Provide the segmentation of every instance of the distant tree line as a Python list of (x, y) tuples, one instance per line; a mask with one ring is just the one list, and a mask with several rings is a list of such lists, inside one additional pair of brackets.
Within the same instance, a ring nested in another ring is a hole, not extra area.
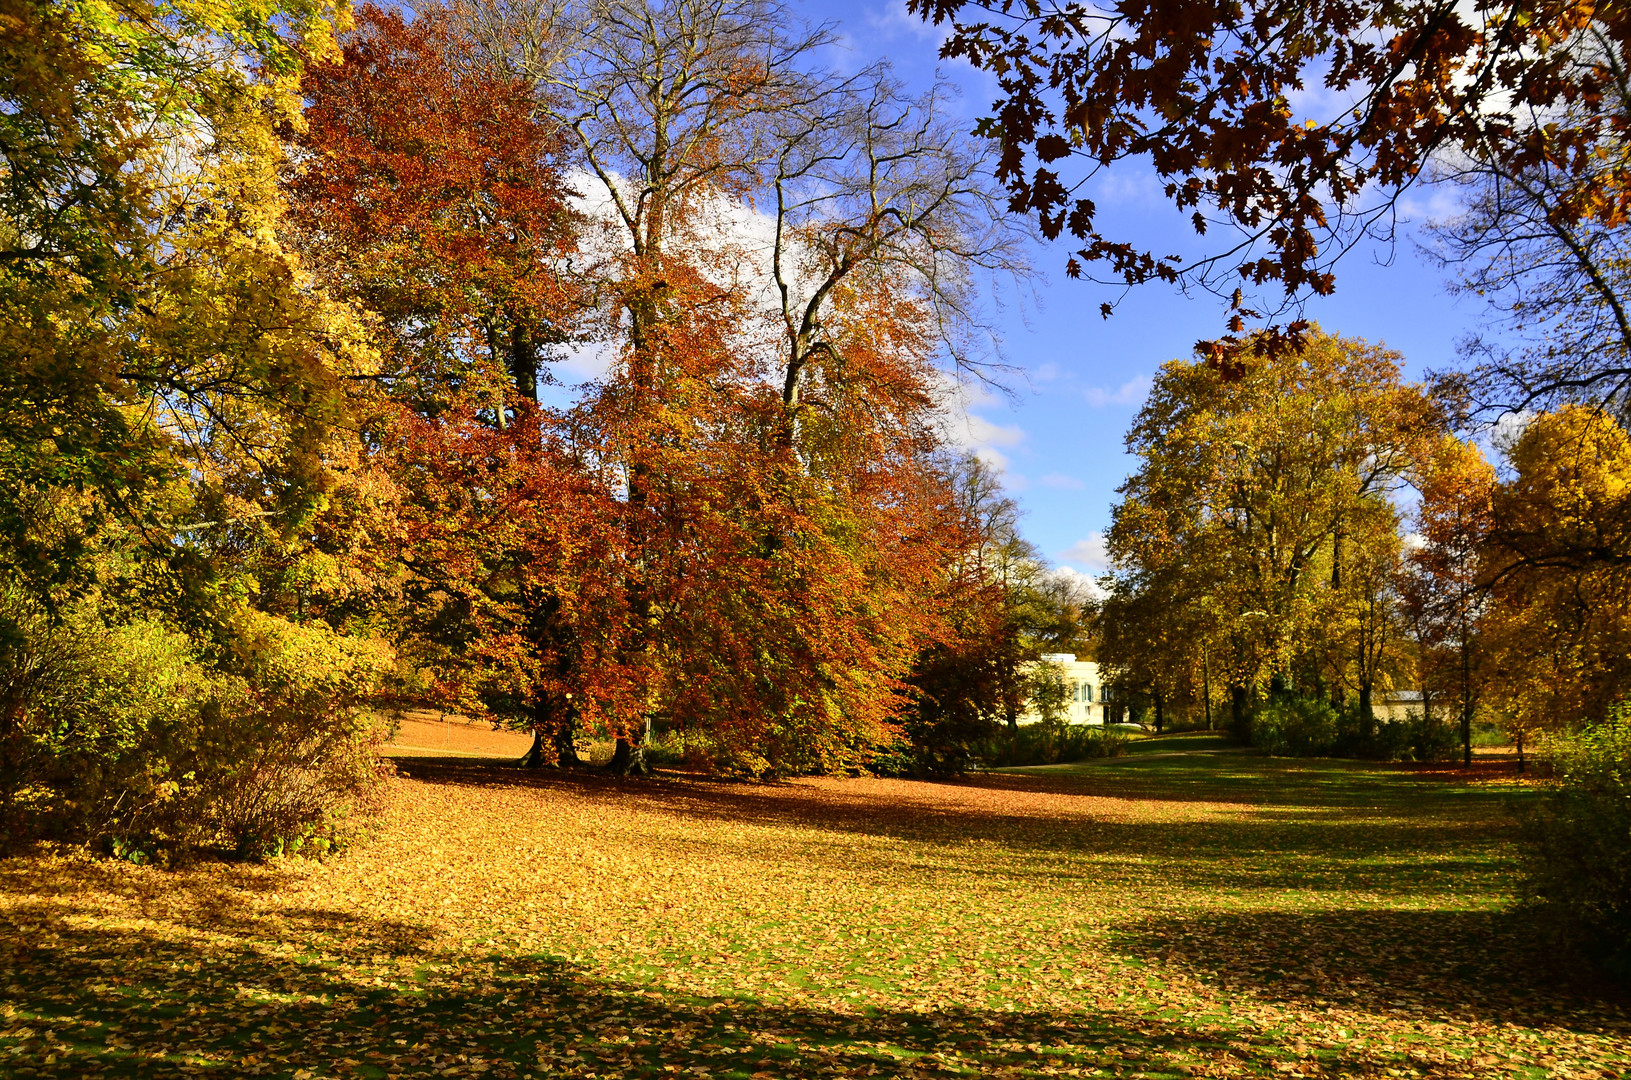
[[(1314, 332), (1297, 352), (1243, 351), (1233, 373), (1197, 360), (1164, 366), (1127, 439), (1141, 465), (1123, 486), (1106, 545), (1117, 570), (1107, 577), (1098, 659), (1112, 682), (1154, 716), (1173, 710), (1276, 750), (1446, 756), (1454, 743), (1469, 764), (1474, 720), (1498, 725), (1522, 747), (1537, 734), (1604, 720), (1612, 704), (1631, 695), (1631, 666), (1625, 665), (1627, 572), (1619, 537), (1631, 467), (1631, 442), (1613, 414), (1581, 403), (1527, 416), (1504, 450), (1505, 476), (1488, 464), (1478, 444), (1453, 434), (1454, 410), (1423, 387), (1402, 382), (1396, 356), (1365, 343)], [(1416, 692), (1410, 721), (1377, 722), (1379, 696), (1404, 689)]]

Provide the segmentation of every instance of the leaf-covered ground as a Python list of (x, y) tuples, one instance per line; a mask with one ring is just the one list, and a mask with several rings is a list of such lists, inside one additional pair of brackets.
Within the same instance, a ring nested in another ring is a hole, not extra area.
[(944, 784), (826, 779), (774, 785), (522, 775), (500, 759), (404, 757), (388, 813), (370, 842), (322, 865), (291, 860), (265, 869), (218, 863), (174, 873), (59, 854), (0, 862), (0, 1075), (765, 1077), (866, 1076), (1622, 1076), (1631, 1070), (1631, 1026), (1622, 1000), (1578, 973), (1556, 973), (1504, 907), (1511, 887), (1509, 805), (1524, 789), (1337, 764), (1273, 761), (1182, 746), (1078, 767)]

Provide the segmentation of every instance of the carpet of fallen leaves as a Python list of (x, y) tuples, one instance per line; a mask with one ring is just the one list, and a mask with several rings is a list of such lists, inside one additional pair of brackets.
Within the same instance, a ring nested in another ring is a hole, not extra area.
[(876, 780), (813, 780), (774, 785), (524, 774), (497, 759), (403, 757), (388, 810), (368, 841), (322, 864), (290, 859), (263, 868), (219, 862), (166, 871), (51, 851), (0, 863), (0, 1075), (23, 1077), (164, 1076), (814, 1077), (1251, 1076), (1613, 1077), (1631, 1071), (1631, 1026), (1624, 1000), (1583, 974), (1553, 971), (1520, 918), (1502, 913), (1512, 888), (1510, 803), (1528, 796), (1520, 785), (1441, 780), (1335, 763), (1288, 763), (1226, 754), (1178, 753), (940, 784)]

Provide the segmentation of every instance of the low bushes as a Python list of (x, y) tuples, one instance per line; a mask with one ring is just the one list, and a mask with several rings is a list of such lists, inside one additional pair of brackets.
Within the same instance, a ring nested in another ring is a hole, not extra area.
[(13, 595), (0, 599), (0, 838), (13, 843), (49, 836), (98, 843), (116, 856), (141, 861), (211, 846), (253, 858), (299, 850), (321, 852), (343, 841), (377, 792), (382, 773), (376, 749), (385, 736), (381, 725), (358, 707), (390, 662), (389, 652), (377, 644), (340, 635), (321, 624), (302, 626), (256, 612), (242, 612), (222, 633), (224, 643), (215, 657), (202, 656), (197, 640), (150, 618), (110, 625), (89, 602), (57, 620)]
[(1364, 735), (1357, 710), (1336, 708), (1324, 698), (1288, 693), (1270, 698), (1249, 715), (1245, 731), (1236, 733), (1242, 740), (1272, 756), (1334, 756), (1371, 758), (1383, 760), (1446, 760), (1454, 757), (1459, 746), (1453, 726), (1439, 720), (1429, 722), (1415, 712), (1398, 721), (1376, 719), (1369, 736)]
[(1128, 736), (1119, 730), (1095, 725), (1073, 725), (1060, 722), (1039, 722), (1021, 726), (1012, 734), (1004, 733), (987, 740), (977, 751), (978, 761), (990, 767), (1006, 767), (1064, 763), (1119, 756), (1125, 752)]
[(1546, 739), (1537, 755), (1544, 771), (1552, 773), (1551, 786), (1540, 806), (1523, 816), (1521, 853), (1524, 869), (1522, 905), (1536, 929), (1562, 947), (1592, 958), (1621, 981), (1631, 981), (1631, 707), (1621, 705), (1608, 721), (1575, 734)]

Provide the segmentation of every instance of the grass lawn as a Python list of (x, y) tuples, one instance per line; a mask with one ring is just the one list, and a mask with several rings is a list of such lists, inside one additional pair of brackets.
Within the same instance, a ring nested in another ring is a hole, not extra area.
[(1125, 758), (944, 783), (818, 780), (775, 785), (520, 775), (500, 759), (403, 757), (387, 813), (369, 842), (323, 864), (203, 865), (178, 873), (51, 854), (0, 863), (0, 1075), (757, 1077), (872, 1076), (1622, 1076), (1631, 1070), (1631, 1026), (1622, 997), (1550, 965), (1504, 908), (1512, 887), (1510, 802), (1530, 796), (1526, 788), (1342, 763), (1277, 761), (1177, 744), (1160, 754), (1156, 742)]

